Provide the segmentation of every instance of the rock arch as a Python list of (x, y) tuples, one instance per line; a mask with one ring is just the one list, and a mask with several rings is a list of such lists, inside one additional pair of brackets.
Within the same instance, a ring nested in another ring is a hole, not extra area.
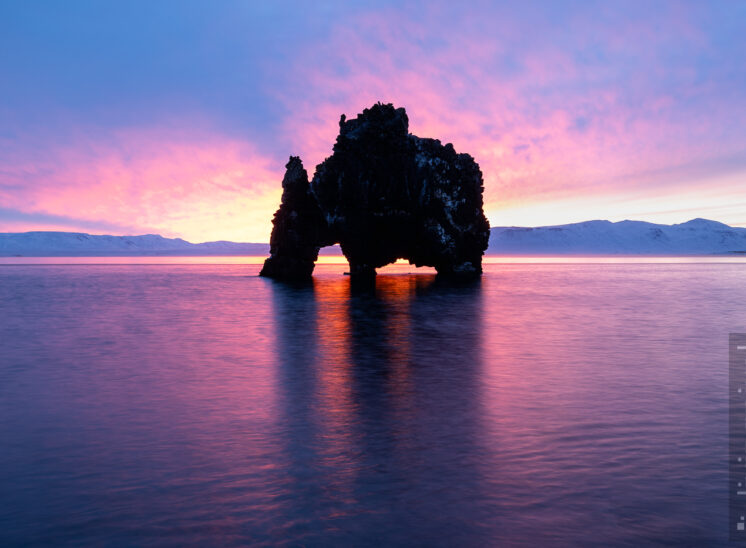
[(317, 166), (312, 182), (298, 157), (290, 157), (282, 184), (283, 190), (281, 205), (274, 216), (269, 255), (259, 275), (285, 280), (310, 279), (320, 248), (338, 243), (350, 264), (350, 274), (354, 277), (373, 277), (376, 269), (402, 258), (417, 266), (433, 266), (442, 277), (467, 278), (480, 276), (482, 256), (488, 245), (489, 225), (483, 211), (483, 182), (480, 168), (470, 155), (457, 153), (451, 144), (442, 145), (439, 140), (416, 137), (408, 132), (408, 118), (405, 109), (378, 103), (350, 121), (341, 116), (339, 133), (331, 156)]

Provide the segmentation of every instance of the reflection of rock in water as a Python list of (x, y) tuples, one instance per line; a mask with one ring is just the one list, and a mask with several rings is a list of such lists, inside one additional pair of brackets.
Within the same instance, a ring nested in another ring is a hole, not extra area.
[(274, 284), (278, 340), (280, 407), (284, 415), (285, 456), (292, 472), (283, 497), (297, 518), (294, 538), (301, 542), (469, 544), (487, 540), (481, 534), (490, 517), (478, 514), (484, 506), (478, 463), (474, 462), (482, 430), (478, 379), (482, 363), (481, 336), (481, 289), (479, 284), (455, 287), (439, 285), (433, 276), (379, 276), (373, 291), (351, 291), (349, 278), (318, 279), (305, 291)]

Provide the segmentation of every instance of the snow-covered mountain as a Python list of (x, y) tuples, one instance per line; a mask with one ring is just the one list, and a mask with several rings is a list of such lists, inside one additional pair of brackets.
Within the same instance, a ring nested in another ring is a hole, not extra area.
[(174, 239), (165, 238), (159, 235), (122, 236), (92, 235), (81, 233), (57, 232), (27, 232), (25, 233), (0, 233), (0, 256), (183, 256), (234, 255), (266, 255), (269, 251), (269, 244), (239, 243), (220, 241), (194, 244), (178, 238)]
[(488, 253), (495, 255), (694, 255), (746, 253), (746, 228), (731, 227), (719, 222), (698, 218), (681, 224), (667, 225), (628, 220), (614, 223), (600, 220), (563, 225), (530, 228), (514, 227), (494, 227), (491, 231)]
[[(637, 221), (612, 222), (599, 220), (572, 224), (531, 228), (525, 227), (492, 227), (488, 255), (696, 255), (746, 253), (746, 228), (731, 227), (722, 223), (703, 219), (694, 219), (680, 224), (666, 225)], [(92, 235), (81, 233), (57, 232), (27, 232), (23, 233), (0, 233), (0, 256), (229, 256), (268, 255), (270, 245), (262, 243), (239, 243), (223, 241), (194, 244), (179, 238), (171, 239), (156, 235), (125, 236)], [(321, 249), (321, 255), (340, 255), (339, 246)]]

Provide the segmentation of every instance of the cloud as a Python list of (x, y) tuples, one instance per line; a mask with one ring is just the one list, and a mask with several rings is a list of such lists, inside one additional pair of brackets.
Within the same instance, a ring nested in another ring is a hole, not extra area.
[[(744, 96), (743, 88), (730, 86), (745, 74), (731, 55), (715, 60), (718, 36), (700, 25), (698, 10), (656, 7), (642, 18), (615, 5), (597, 21), (598, 12), (577, 10), (529, 20), (528, 13), (432, 10), (409, 17), (396, 10), (366, 13), (333, 29), (328, 40), (306, 49), (289, 75), (305, 83), (301, 95), (287, 85), (286, 105), (290, 113), (284, 130), (302, 156), (316, 163), (329, 154), (340, 113), (352, 116), (379, 99), (407, 107), (412, 132), (452, 142), (458, 150), (472, 153), (483, 168), (488, 207), (498, 217), (500, 209), (569, 198), (637, 192), (657, 183), (643, 176), (654, 170), (674, 170), (686, 164), (710, 162), (746, 152)], [(689, 185), (706, 185), (710, 182), (706, 174)], [(675, 200), (676, 185), (670, 185), (670, 199)]]
[[(493, 223), (539, 224), (549, 215), (555, 223), (586, 219), (594, 210), (619, 215), (652, 215), (657, 211), (687, 211), (705, 194), (708, 207), (731, 202), (733, 181), (742, 175), (746, 161), (746, 68), (739, 53), (746, 50), (746, 35), (741, 31), (746, 7), (737, 3), (562, 2), (472, 3), (468, 10), (453, 2), (324, 3), (310, 11), (305, 4), (225, 2), (214, 6), (189, 1), (112, 6), (40, 3), (33, 9), (11, 3), (0, 8), (0, 49), (18, 54), (0, 57), (0, 72), (11, 85), (0, 86), (0, 207), (23, 214), (58, 217), (61, 225), (110, 231), (153, 230), (198, 241), (218, 238), (266, 241), (279, 196), (284, 164), (289, 154), (300, 154), (309, 172), (332, 151), (340, 114), (353, 116), (378, 100), (407, 107), (412, 133), (440, 139), (475, 157), (484, 172), (488, 215)], [(721, 220), (743, 225), (744, 213), (725, 208)], [(34, 226), (31, 217), (12, 226)]]
[(13, 143), (19, 153), (6, 156), (3, 162), (3, 183), (0, 187), (0, 200), (5, 212), (15, 211), (16, 220), (28, 224), (34, 215), (41, 223), (67, 226), (94, 227), (120, 234), (124, 231), (156, 231), (169, 236), (177, 235), (196, 241), (225, 238), (243, 241), (266, 241), (270, 230), (271, 213), (279, 201), (283, 164), (260, 155), (250, 143), (228, 139), (218, 134), (196, 131), (188, 124), (185, 129), (139, 128), (91, 134), (76, 132), (65, 144), (47, 143), (42, 147), (35, 147), (28, 143)]
[(102, 220), (98, 221), (78, 218), (62, 215), (34, 212), (27, 212), (5, 208), (0, 208), (0, 232), (17, 232), (47, 230), (60, 231), (90, 231), (132, 235), (141, 233), (144, 228)]

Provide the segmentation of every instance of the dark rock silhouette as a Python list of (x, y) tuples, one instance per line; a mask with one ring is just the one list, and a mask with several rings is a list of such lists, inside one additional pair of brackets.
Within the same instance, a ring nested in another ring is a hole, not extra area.
[(266, 260), (260, 275), (287, 280), (308, 279), (312, 274), (319, 249), (326, 245), (331, 245), (328, 227), (314, 196), (311, 192), (307, 174), (299, 157), (290, 157), (282, 183), (283, 189), (281, 204), (273, 219), (273, 229), (270, 240), (270, 251), (271, 257)]
[(273, 219), (270, 255), (259, 275), (286, 280), (302, 280), (311, 277), (319, 248), (339, 243), (350, 264), (350, 274), (357, 278), (375, 276), (375, 269), (402, 258), (417, 266), (433, 266), (441, 277), (470, 278), (480, 276), (482, 256), (488, 244), (489, 224), (483, 212), (483, 181), (479, 166), (469, 154), (457, 154), (451, 144), (442, 145), (438, 140), (417, 137), (408, 133), (408, 118), (404, 109), (379, 103), (349, 121), (342, 115), (333, 154), (318, 166), (311, 184), (299, 158), (291, 157), (286, 167), (281, 204)]

